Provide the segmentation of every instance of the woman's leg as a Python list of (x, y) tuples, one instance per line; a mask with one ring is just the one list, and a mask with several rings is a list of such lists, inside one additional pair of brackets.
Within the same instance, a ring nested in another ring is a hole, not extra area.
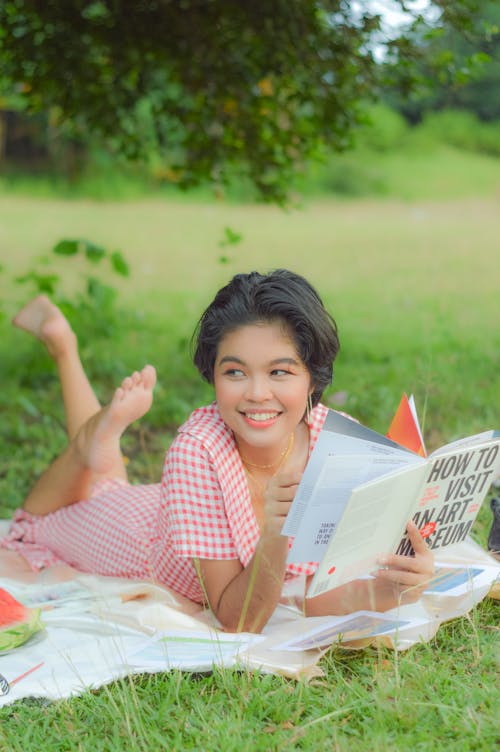
[(58, 509), (89, 497), (92, 485), (98, 480), (108, 478), (127, 480), (120, 449), (120, 437), (128, 426), (147, 412), (152, 404), (152, 392), (156, 379), (155, 369), (148, 364), (139, 372), (135, 372), (123, 381), (121, 387), (117, 389), (110, 404), (89, 418), (80, 429), (63, 452), (39, 479), (26, 499), (23, 506), (26, 511), (38, 515), (46, 515)]
[(49, 353), (55, 362), (59, 373), (65, 411), (67, 432), (70, 440), (74, 438), (83, 424), (100, 409), (100, 404), (85, 373), (79, 356), (76, 336), (64, 315), (45, 295), (40, 295), (28, 303), (13, 319), (14, 325), (32, 334), (45, 344)]

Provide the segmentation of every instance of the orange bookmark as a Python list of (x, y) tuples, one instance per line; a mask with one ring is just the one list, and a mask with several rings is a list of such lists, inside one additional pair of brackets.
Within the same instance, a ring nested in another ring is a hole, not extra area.
[(407, 395), (403, 394), (400, 403), (392, 420), (388, 431), (386, 435), (390, 439), (425, 458), (426, 452), (420, 428), (414, 406), (413, 398), (408, 399)]

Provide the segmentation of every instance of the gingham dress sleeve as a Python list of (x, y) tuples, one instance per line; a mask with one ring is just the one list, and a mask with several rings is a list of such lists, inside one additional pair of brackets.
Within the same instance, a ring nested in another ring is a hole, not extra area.
[[(233, 436), (220, 418), (216, 404), (196, 411), (181, 429), (167, 454), (162, 477), (158, 540), (169, 540), (175, 555), (182, 558), (239, 559), (245, 567), (254, 554), (260, 535), (256, 518), (252, 506), (247, 482)], [(321, 404), (314, 409), (310, 427), (312, 448), (318, 436), (327, 411)], [(318, 567), (316, 563), (308, 562), (303, 564), (288, 564), (287, 575), (310, 574)]]
[(182, 557), (215, 559), (237, 559), (238, 555), (230, 525), (226, 513), (223, 496), (217, 472), (209, 452), (200, 439), (187, 433), (179, 435), (167, 454), (162, 479), (162, 507), (164, 518), (176, 554)]

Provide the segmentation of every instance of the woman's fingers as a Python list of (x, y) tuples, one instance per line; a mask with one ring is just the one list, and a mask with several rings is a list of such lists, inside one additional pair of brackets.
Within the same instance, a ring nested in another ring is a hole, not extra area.
[(398, 569), (381, 569), (375, 573), (378, 578), (400, 585), (409, 587), (425, 585), (432, 577), (432, 573), (414, 572)]
[(263, 493), (264, 501), (264, 520), (262, 532), (266, 531), (270, 531), (274, 534), (279, 533), (282, 528), (289, 511), (300, 481), (301, 473), (290, 471), (278, 473), (270, 479)]
[(377, 570), (376, 575), (382, 579), (406, 586), (417, 586), (428, 581), (434, 575), (434, 555), (427, 545), (414, 522), (410, 521), (407, 525), (407, 531), (414, 550), (414, 556), (405, 556), (392, 554), (380, 557), (379, 562), (385, 568)]
[(411, 541), (415, 554), (415, 556), (427, 554), (431, 552), (420, 532), (417, 526), (413, 521), (409, 521), (406, 527), (410, 541)]

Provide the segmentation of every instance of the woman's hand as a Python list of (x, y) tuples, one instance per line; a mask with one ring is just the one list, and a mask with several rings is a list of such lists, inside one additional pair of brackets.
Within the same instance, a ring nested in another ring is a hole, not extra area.
[(406, 528), (409, 538), (414, 550), (414, 556), (392, 554), (379, 557), (378, 563), (384, 567), (373, 573), (378, 580), (382, 580), (388, 583), (392, 583), (399, 588), (400, 592), (404, 595), (406, 602), (418, 600), (427, 584), (434, 574), (434, 558), (433, 554), (420, 534), (417, 526), (413, 521), (409, 521)]
[[(281, 535), (281, 531), (295, 495), (301, 478), (302, 473), (292, 469), (283, 471), (270, 478), (264, 491), (263, 496), (264, 500), (263, 513), (263, 520), (261, 532), (262, 537), (275, 537)], [(288, 545), (288, 539), (283, 536), (283, 541)]]
[(280, 535), (283, 525), (297, 488), (302, 473), (291, 470), (284, 470), (269, 480), (263, 494), (261, 533), (254, 555), (248, 565), (244, 569), (239, 560), (198, 560), (197, 565), (203, 588), (213, 612), (224, 627), (230, 631), (246, 631), (259, 632), (267, 622), (279, 600), (286, 570), (286, 560), (288, 549), (288, 537)]
[(417, 601), (434, 573), (434, 558), (432, 552), (422, 538), (416, 524), (410, 521), (407, 525), (407, 531), (415, 553), (415, 556), (387, 555), (379, 558), (379, 563), (384, 567), (374, 572), (374, 579), (354, 580), (315, 597), (305, 600), (306, 615), (313, 616), (332, 614), (338, 615), (351, 613), (357, 610), (366, 610), (385, 611), (400, 605)]

